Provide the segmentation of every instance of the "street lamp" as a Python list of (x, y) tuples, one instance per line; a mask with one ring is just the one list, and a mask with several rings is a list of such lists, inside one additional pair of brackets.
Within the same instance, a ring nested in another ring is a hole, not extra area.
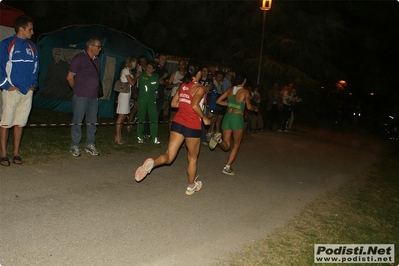
[(257, 81), (257, 85), (259, 85), (260, 79), (261, 65), (263, 50), (264, 37), (265, 25), (266, 15), (266, 11), (270, 10), (272, 5), (272, 0), (262, 0), (262, 5), (260, 8), (263, 12), (263, 22), (262, 37), (260, 51), (259, 61), (258, 74)]
[(336, 85), (336, 89), (338, 90), (342, 90), (342, 91), (346, 89), (344, 88), (348, 85), (347, 84), (345, 80), (341, 80), (337, 81)]

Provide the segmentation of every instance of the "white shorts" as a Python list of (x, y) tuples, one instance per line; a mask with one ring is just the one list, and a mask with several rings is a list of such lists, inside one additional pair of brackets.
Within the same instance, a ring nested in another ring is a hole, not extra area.
[(119, 93), (118, 98), (118, 102), (117, 109), (116, 113), (119, 114), (130, 114), (130, 104), (131, 92), (127, 93)]
[(31, 109), (32, 105), (32, 101), (33, 91), (30, 91), (25, 95), (21, 93), (17, 90), (10, 91), (6, 90), (2, 90), (2, 111), (3, 111), (1, 119), (0, 126), (4, 128), (9, 128), (15, 126), (23, 127), (26, 125)]

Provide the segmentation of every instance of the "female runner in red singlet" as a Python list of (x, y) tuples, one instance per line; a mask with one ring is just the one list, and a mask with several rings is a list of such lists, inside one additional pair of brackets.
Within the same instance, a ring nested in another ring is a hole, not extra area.
[(188, 186), (186, 190), (186, 195), (191, 195), (202, 188), (202, 182), (197, 180), (197, 161), (200, 149), (201, 127), (202, 122), (206, 125), (210, 125), (210, 120), (204, 115), (202, 106), (205, 95), (206, 88), (198, 83), (201, 73), (199, 69), (199, 65), (193, 64), (189, 64), (187, 73), (183, 79), (183, 82), (174, 96), (171, 102), (171, 107), (179, 108), (172, 122), (168, 147), (166, 153), (159, 155), (156, 159), (148, 158), (142, 166), (138, 167), (135, 173), (135, 179), (139, 182), (154, 168), (166, 164), (171, 164), (176, 157), (181, 145), (185, 142), (188, 152), (188, 165), (187, 169), (188, 179)]

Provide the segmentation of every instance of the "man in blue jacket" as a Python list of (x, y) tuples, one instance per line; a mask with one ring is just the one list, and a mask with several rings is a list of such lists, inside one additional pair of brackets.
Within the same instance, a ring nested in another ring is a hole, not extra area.
[(14, 26), (16, 34), (4, 40), (0, 44), (0, 86), (2, 89), (3, 111), (0, 124), (0, 137), (1, 155), (0, 164), (3, 166), (10, 166), (10, 161), (8, 158), (6, 149), (9, 132), (9, 128), (14, 127), (14, 138), (13, 161), (16, 164), (22, 164), (22, 160), (19, 155), (19, 151), (23, 128), (26, 124), (31, 110), (33, 92), (38, 85), (38, 75), (39, 69), (38, 54), (36, 46), (30, 39), (34, 33), (33, 28), (33, 19), (27, 16), (23, 15), (15, 19)]

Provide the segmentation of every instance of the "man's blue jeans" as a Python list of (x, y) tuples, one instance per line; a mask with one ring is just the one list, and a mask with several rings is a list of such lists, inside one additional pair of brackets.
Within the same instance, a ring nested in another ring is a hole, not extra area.
[(70, 145), (71, 149), (78, 149), (82, 136), (81, 125), (76, 125), (83, 122), (84, 118), (86, 118), (86, 124), (87, 122), (86, 131), (86, 135), (85, 148), (91, 144), (95, 145), (95, 138), (96, 128), (98, 109), (98, 98), (93, 99), (82, 97), (74, 96), (72, 103), (73, 112), (73, 116), (72, 123), (75, 124), (71, 126), (71, 135), (72, 139)]

